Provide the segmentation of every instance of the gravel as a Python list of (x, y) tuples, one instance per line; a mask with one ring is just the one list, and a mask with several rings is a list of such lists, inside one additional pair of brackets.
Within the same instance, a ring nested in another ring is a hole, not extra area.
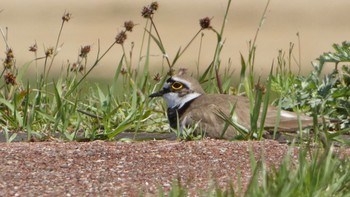
[[(243, 192), (246, 187), (251, 176), (250, 157), (252, 151), (257, 160), (265, 159), (267, 166), (278, 165), (288, 152), (288, 146), (272, 140), (256, 141), (240, 141), (232, 142), (221, 140), (206, 139), (201, 141), (171, 141), (165, 140), (138, 142), (106, 142), (102, 141), (86, 142), (31, 142), (0, 143), (0, 196), (135, 196), (141, 194), (151, 196), (156, 196), (160, 188), (167, 192), (174, 181), (180, 181), (189, 191), (193, 196), (197, 190), (205, 191), (214, 182), (223, 189), (232, 181), (237, 190), (240, 184)], [(296, 159), (296, 151), (290, 151)], [(241, 184), (237, 183), (239, 176)]]

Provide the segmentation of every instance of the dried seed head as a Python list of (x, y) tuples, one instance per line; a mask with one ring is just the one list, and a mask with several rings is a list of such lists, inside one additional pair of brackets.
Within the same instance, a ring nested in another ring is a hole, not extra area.
[(73, 63), (70, 69), (71, 72), (75, 72), (76, 71), (79, 64), (77, 63)]
[(63, 22), (68, 22), (71, 18), (72, 14), (70, 13), (65, 13), (62, 17)]
[(126, 30), (127, 31), (132, 32), (134, 26), (135, 26), (134, 22), (130, 20), (131, 21), (126, 21), (124, 22), (124, 26)]
[(115, 39), (115, 42), (118, 44), (123, 44), (124, 42), (127, 38), (126, 31), (122, 31), (120, 32), (119, 32)]
[(10, 85), (14, 85), (18, 84), (16, 82), (16, 76), (9, 72), (4, 75), (5, 82), (7, 85), (12, 84)]
[(147, 6), (148, 7), (144, 7), (141, 13), (141, 15), (145, 18), (151, 18), (151, 17), (153, 14), (153, 9), (152, 8)]
[(14, 55), (12, 49), (8, 49), (6, 52), (6, 57), (3, 63), (5, 69), (11, 69), (13, 67), (14, 63)]
[(157, 73), (153, 78), (153, 80), (157, 81), (158, 82), (159, 82), (161, 78), (159, 73)]
[(91, 49), (90, 45), (87, 45), (83, 47), (82, 45), (79, 56), (83, 58), (87, 57), (87, 55), (90, 51)]
[(150, 6), (150, 8), (154, 10), (154, 11), (158, 10), (159, 6), (158, 2), (152, 2)]
[(46, 49), (45, 53), (45, 57), (51, 57), (53, 55), (53, 51), (54, 51), (53, 47), (49, 47), (51, 48)]
[(32, 52), (36, 52), (37, 50), (37, 45), (35, 42), (35, 44), (29, 47), (29, 51)]
[(11, 48), (7, 50), (6, 54), (6, 58), (8, 58), (13, 59), (14, 57), (14, 55), (12, 49)]
[(175, 73), (175, 69), (172, 68), (171, 67), (167, 73), (168, 76), (173, 76)]
[(73, 63), (73, 64), (70, 69), (71, 72), (78, 72), (76, 71), (82, 72), (84, 70), (84, 66), (82, 64), (78, 63)]
[(229, 90), (229, 94), (234, 95), (238, 94), (237, 93), (237, 89), (233, 86), (230, 86)]
[(123, 75), (127, 74), (127, 70), (124, 68), (122, 68), (120, 72), (121, 72), (122, 76)]
[(154, 11), (158, 10), (159, 6), (158, 2), (152, 2), (150, 5), (143, 7), (143, 9), (141, 13), (144, 18), (151, 18), (154, 13)]
[(3, 63), (5, 69), (11, 69), (13, 65), (13, 61), (7, 58), (6, 58)]
[(7, 58), (6, 58), (3, 63), (5, 69), (11, 69), (13, 65), (13, 61)]
[(200, 19), (200, 25), (202, 29), (206, 29), (211, 28), (210, 24), (211, 20), (209, 17), (205, 17), (205, 18)]
[(266, 93), (266, 87), (264, 86), (265, 85), (259, 82), (255, 85), (255, 89), (258, 91), (261, 91), (263, 95), (264, 94)]
[(80, 72), (82, 73), (84, 71), (84, 67), (85, 66), (81, 65), (80, 64), (79, 71)]

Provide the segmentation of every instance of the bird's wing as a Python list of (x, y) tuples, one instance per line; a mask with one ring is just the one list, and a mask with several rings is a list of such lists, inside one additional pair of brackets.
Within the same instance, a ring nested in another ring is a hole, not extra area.
[[(264, 128), (267, 130), (272, 129), (278, 124), (278, 131), (289, 131), (289, 132), (293, 131), (297, 131), (300, 127), (304, 128), (313, 126), (313, 118), (309, 116), (302, 114), (298, 114), (294, 112), (291, 112), (283, 110), (278, 110), (278, 108), (273, 106), (268, 106), (266, 117), (264, 124)], [(242, 125), (246, 127), (246, 128), (250, 128), (250, 117), (249, 102), (247, 98), (238, 96), (235, 98), (237, 101), (236, 112)], [(261, 119), (261, 114), (263, 109), (261, 108), (260, 115)], [(299, 128), (299, 119), (301, 124)], [(259, 125), (261, 120), (259, 119)], [(279, 122), (277, 122), (279, 118)]]
[[(244, 121), (246, 118), (249, 122), (249, 110), (242, 110), (246, 107), (236, 107), (239, 106), (246, 105), (240, 100), (228, 95), (227, 96), (219, 95), (203, 95), (200, 101), (195, 101), (191, 104), (191, 108), (189, 111), (185, 112), (182, 118), (182, 121), (185, 126), (193, 125), (198, 122), (200, 122), (200, 126), (207, 136), (215, 138), (219, 138), (223, 137), (227, 139), (231, 139), (239, 133), (231, 126), (225, 127), (225, 121), (221, 118), (219, 114), (223, 112), (226, 116), (230, 117), (234, 116), (237, 122), (241, 125), (245, 127), (247, 126)], [(215, 103), (211, 102), (215, 99)], [(222, 135), (224, 131), (224, 137)]]
[[(281, 110), (279, 111), (276, 107), (270, 106), (272, 107), (269, 107), (264, 126), (266, 129), (273, 128), (278, 124), (278, 130), (281, 131), (295, 131), (299, 129), (299, 119), (300, 121), (300, 127), (303, 128), (309, 127), (313, 126), (313, 118), (309, 116), (307, 116), (303, 114), (298, 114), (294, 112), (284, 111), (286, 110)], [(279, 119), (279, 123), (275, 122)]]
[(182, 124), (186, 126), (187, 127), (195, 125), (197, 123), (199, 123), (200, 128), (198, 128), (199, 133), (200, 132), (204, 132), (206, 136), (214, 138), (219, 138), (221, 137), (221, 133), (224, 127), (224, 123), (222, 119), (221, 119), (214, 113), (213, 112), (216, 107), (215, 104), (210, 104), (204, 107), (197, 107), (192, 109), (182, 117)]

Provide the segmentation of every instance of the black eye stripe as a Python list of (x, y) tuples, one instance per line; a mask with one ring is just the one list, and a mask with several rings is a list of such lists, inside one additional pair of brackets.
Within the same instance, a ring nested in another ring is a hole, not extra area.
[(169, 78), (169, 80), (168, 78), (166, 82), (169, 83), (173, 83), (175, 81), (171, 78)]

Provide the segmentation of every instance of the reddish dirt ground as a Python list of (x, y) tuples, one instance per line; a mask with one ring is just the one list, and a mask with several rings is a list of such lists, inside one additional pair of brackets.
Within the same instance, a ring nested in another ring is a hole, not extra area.
[[(174, 180), (180, 180), (186, 186), (193, 195), (196, 190), (206, 190), (213, 180), (222, 188), (226, 188), (231, 179), (236, 189), (238, 188), (237, 180), (240, 175), (243, 190), (247, 185), (251, 176), (250, 159), (250, 154), (253, 150), (256, 159), (259, 160), (263, 157), (266, 161), (268, 166), (279, 164), (284, 156), (288, 153), (288, 146), (271, 140), (230, 142), (221, 140), (208, 140), (187, 142), (162, 140), (142, 142), (107, 142), (99, 141), (82, 143), (74, 142), (65, 143), (49, 142), (41, 142), (29, 143), (25, 142), (5, 143), (0, 143), (0, 196), (94, 196), (98, 195), (107, 196), (136, 196), (142, 192), (151, 196), (157, 195), (159, 187), (168, 192)], [(295, 158), (295, 150), (291, 152)]]

